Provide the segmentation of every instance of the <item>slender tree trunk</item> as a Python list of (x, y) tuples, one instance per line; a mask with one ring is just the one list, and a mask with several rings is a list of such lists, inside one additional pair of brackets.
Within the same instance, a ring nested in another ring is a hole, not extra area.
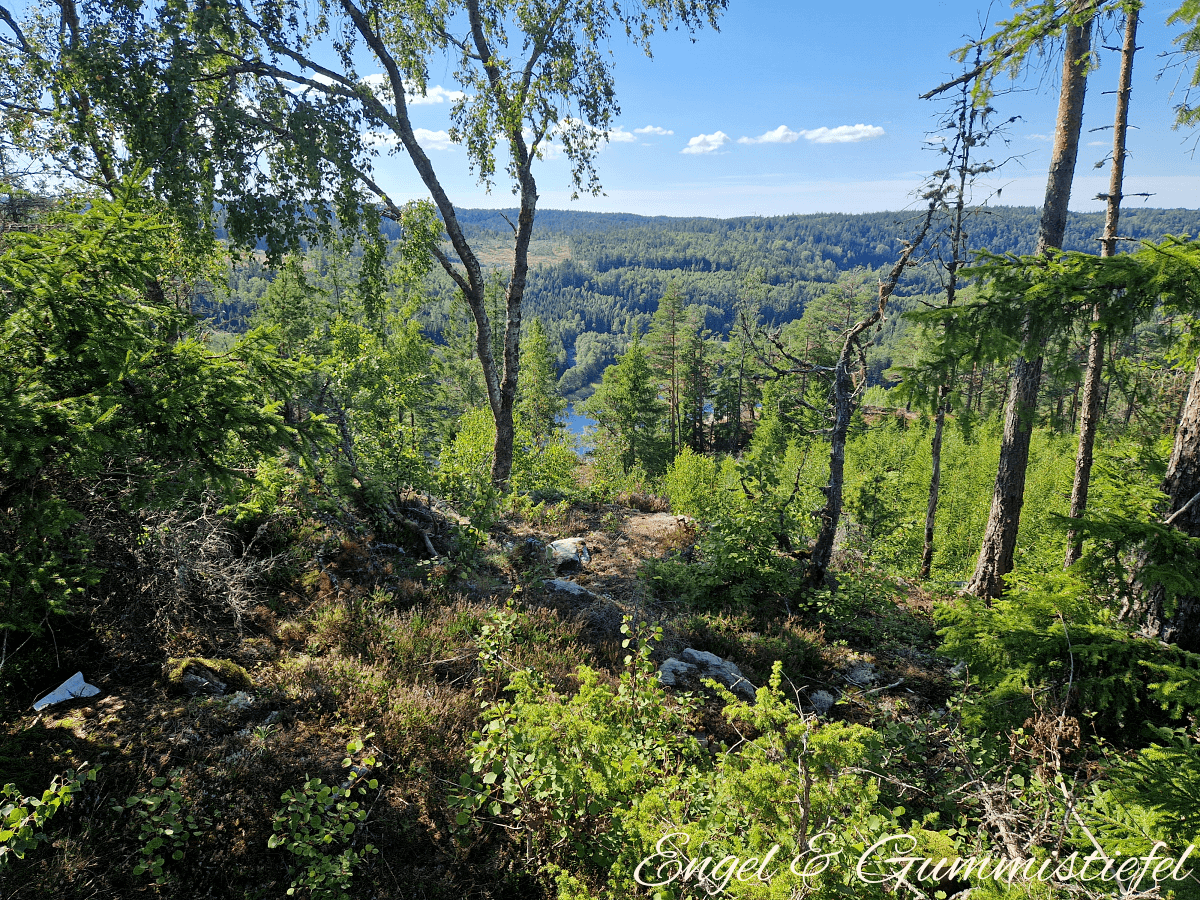
[[(851, 365), (858, 335), (852, 332), (845, 341), (834, 371), (833, 397), (834, 419), (830, 434), (829, 478), (826, 486), (822, 490), (827, 501), (818, 515), (821, 526), (811, 557), (810, 577), (815, 581), (823, 580), (832, 558), (833, 547), (843, 505), (845, 446), (848, 429), (858, 398), (851, 372)], [(856, 329), (860, 334), (863, 329)]]
[(743, 396), (744, 365), (747, 343), (743, 340), (739, 361), (737, 399), (735, 411), (735, 417), (732, 452), (736, 454), (740, 451), (741, 441), (741, 427)]
[[(1012, 570), (1042, 369), (1041, 341), (1033, 335), (1031, 322), (1026, 322), (1023, 355), (1014, 360), (1006, 403), (1000, 457), (989, 518), (975, 571), (967, 590), (989, 601), (1004, 593), (1004, 576)], [(1082, 26), (1068, 26), (1055, 137), (1036, 252), (1062, 247), (1081, 128), (1091, 36), (1091, 21)]]
[(503, 374), (499, 391), (499, 408), (495, 414), (496, 433), (491, 481), (498, 486), (506, 485), (511, 475), (515, 433), (513, 414), (517, 393), (520, 356), (520, 337), (522, 317), (522, 303), (528, 271), (528, 249), (533, 230), (538, 196), (535, 182), (530, 169), (531, 161), (523, 145), (514, 149), (514, 153), (521, 161), (518, 173), (520, 187), (521, 205), (518, 217), (513, 271), (506, 291), (506, 316), (503, 357)]
[[(1127, 15), (1124, 34), (1114, 126), (1114, 140), (1109, 189), (1106, 199), (1106, 219), (1101, 251), (1103, 257), (1115, 256), (1120, 207), (1123, 196), (1123, 178), (1129, 103), (1139, 10), (1134, 6)], [(1084, 384), (1080, 436), (1071, 498), (1070, 517), (1076, 519), (1082, 516), (1087, 507), (1090, 477), (1094, 456), (1094, 445), (1098, 424), (1099, 399), (1104, 356), (1103, 333), (1099, 325), (1101, 310), (1099, 304), (1093, 306), (1092, 327), (1089, 337), (1088, 361)], [(1074, 527), (1068, 534), (1064, 567), (1068, 567), (1080, 558), (1083, 543)]]

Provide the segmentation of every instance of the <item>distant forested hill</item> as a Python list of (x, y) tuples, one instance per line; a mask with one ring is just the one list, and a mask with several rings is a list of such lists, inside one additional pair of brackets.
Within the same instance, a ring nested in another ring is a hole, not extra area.
[[(725, 334), (734, 323), (739, 301), (753, 304), (763, 321), (784, 322), (799, 317), (808, 301), (822, 292), (843, 272), (859, 267), (875, 270), (892, 264), (920, 213), (820, 214), (726, 219), (647, 217), (630, 214), (539, 210), (531, 254), (538, 264), (531, 270), (526, 295), (526, 317), (539, 316), (561, 349), (560, 368), (567, 369), (562, 386), (569, 394), (595, 381), (623, 344), (621, 337), (630, 327), (645, 331), (659, 300), (672, 283), (689, 304), (705, 307), (707, 328)], [(981, 211), (970, 221), (970, 245), (997, 253), (1033, 252), (1039, 213), (1035, 207), (998, 207)], [(516, 210), (462, 210), (458, 218), (490, 267), (501, 270), (511, 258), (512, 230), (507, 220), (516, 221)], [(1160, 239), (1164, 234), (1200, 234), (1199, 210), (1134, 208), (1122, 211), (1120, 234), (1133, 239)], [(1096, 253), (1104, 214), (1071, 214), (1065, 248)], [(939, 290), (935, 265), (927, 264), (908, 272), (897, 293), (901, 309), (905, 299)], [(448, 278), (435, 276), (431, 288), (436, 297), (426, 310), (428, 327), (439, 332), (444, 327), (453, 290)]]
[[(822, 294), (843, 272), (860, 267), (876, 270), (894, 263), (901, 244), (921, 215), (919, 211), (731, 218), (675, 218), (546, 209), (537, 213), (525, 307), (526, 318), (540, 317), (558, 354), (563, 389), (570, 394), (585, 392), (624, 345), (625, 335), (635, 327), (644, 333), (661, 296), (673, 284), (689, 306), (703, 306), (707, 328), (725, 335), (733, 325), (740, 302), (756, 310), (761, 321), (782, 323), (799, 317), (810, 300)], [(980, 211), (970, 220), (970, 245), (997, 253), (1030, 253), (1034, 247), (1039, 212), (1034, 207), (998, 207)], [(516, 210), (463, 210), (458, 217), (485, 267), (499, 276), (511, 263)], [(231, 276), (229, 300), (204, 311), (224, 330), (243, 331), (250, 311), (261, 299), (273, 275), (252, 259), (241, 264)], [(1135, 239), (1159, 239), (1164, 235), (1200, 234), (1200, 210), (1134, 208), (1122, 211), (1121, 235)], [(455, 310), (453, 284), (439, 269), (429, 277), (430, 302), (421, 311), (423, 325), (436, 337), (446, 332), (455, 316), (466, 329), (465, 310)], [(1065, 248), (1096, 253), (1103, 224), (1102, 213), (1071, 215)], [(907, 272), (897, 293), (897, 309), (915, 305), (914, 297), (938, 291), (937, 268), (928, 263)], [(328, 269), (328, 256), (314, 250), (311, 268), (318, 277)], [(400, 236), (390, 222), (384, 232), (394, 238)], [(886, 341), (897, 323), (890, 323), (881, 337)]]

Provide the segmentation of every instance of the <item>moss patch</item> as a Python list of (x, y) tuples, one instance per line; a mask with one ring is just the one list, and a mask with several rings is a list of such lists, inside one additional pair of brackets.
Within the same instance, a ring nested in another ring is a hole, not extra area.
[(167, 679), (173, 688), (183, 688), (183, 678), (188, 668), (192, 666), (205, 668), (218, 675), (227, 686), (241, 690), (248, 689), (253, 685), (248, 672), (241, 666), (231, 660), (196, 657), (183, 657), (168, 660)]

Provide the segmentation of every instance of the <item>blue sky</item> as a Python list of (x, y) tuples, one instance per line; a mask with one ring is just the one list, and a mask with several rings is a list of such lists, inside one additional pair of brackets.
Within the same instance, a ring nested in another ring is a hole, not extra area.
[[(653, 61), (619, 39), (612, 42), (621, 112), (616, 138), (601, 151), (597, 165), (606, 196), (570, 200), (569, 164), (562, 158), (541, 160), (536, 169), (541, 207), (674, 215), (736, 216), (820, 212), (861, 212), (906, 207), (926, 174), (939, 164), (938, 154), (922, 148), (946, 103), (920, 100), (919, 95), (959, 71), (948, 54), (978, 32), (984, 8), (973, 3), (919, 0), (902, 3), (859, 0), (821, 4), (767, 0), (731, 0), (718, 33), (704, 30), (693, 44), (682, 31), (657, 36)], [(1166, 207), (1200, 207), (1200, 154), (1193, 155), (1197, 132), (1172, 129), (1173, 108), (1182, 95), (1176, 71), (1161, 75), (1174, 31), (1163, 23), (1178, 3), (1149, 0), (1142, 14), (1132, 100), (1126, 192), (1154, 192), (1145, 204)], [(1016, 157), (987, 188), (1003, 188), (998, 203), (1040, 206), (1057, 104), (1058, 70), (1034, 73), (1018, 84), (1022, 91), (997, 97), (996, 108), (1003, 117), (1022, 116), (1008, 131), (1008, 145), (993, 145), (994, 158)], [(1102, 208), (1092, 197), (1107, 187), (1107, 168), (1093, 168), (1111, 149), (1111, 130), (1087, 132), (1112, 123), (1116, 79), (1120, 54), (1100, 50), (1100, 67), (1089, 83), (1082, 145), (1071, 207), (1079, 211)], [(412, 106), (413, 123), (424, 131), (432, 160), (454, 202), (461, 206), (513, 206), (514, 198), (502, 178), (488, 195), (468, 173), (464, 151), (441, 140), (448, 125), (449, 102)], [(380, 183), (395, 197), (421, 196), (425, 193), (405, 156), (380, 159)], [(452, 66), (431, 68), (430, 86), (453, 90)], [(992, 22), (1011, 13), (1006, 2), (992, 7)], [(1103, 44), (1120, 45), (1114, 21)]]

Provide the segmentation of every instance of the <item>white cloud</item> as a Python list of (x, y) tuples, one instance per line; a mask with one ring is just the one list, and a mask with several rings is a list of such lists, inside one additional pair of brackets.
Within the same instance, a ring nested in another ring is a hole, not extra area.
[[(440, 85), (428, 87), (424, 95), (416, 93), (412, 90), (406, 88), (406, 104), (411, 105), (433, 105), (445, 102), (453, 103), (465, 96), (462, 92), (447, 89)], [(383, 101), (387, 103), (393, 102), (393, 97), (390, 81), (387, 76), (381, 73), (377, 73), (361, 78), (360, 83), (368, 87)]]
[(623, 128), (619, 126), (607, 132), (607, 137), (610, 142), (618, 142), (622, 143), (631, 142), (638, 140), (634, 134), (627, 131)]
[(881, 127), (859, 123), (855, 125), (843, 125), (832, 128), (822, 127), (816, 129), (799, 131), (799, 135), (814, 143), (826, 144), (831, 143), (853, 143), (872, 139), (884, 136), (885, 130)]
[(753, 138), (744, 136), (738, 139), (738, 144), (784, 143), (793, 143), (801, 137), (801, 133), (793, 131), (784, 124), (775, 129)]
[[(422, 128), (417, 128), (413, 130), (418, 142), (425, 150), (441, 150), (452, 151), (456, 145), (451, 140), (448, 132), (444, 130), (434, 131)], [(392, 133), (377, 131), (369, 131), (364, 134), (364, 140), (369, 146), (380, 147), (398, 147), (400, 143), (399, 137)]]
[(658, 126), (650, 125), (634, 129), (634, 133), (637, 134), (663, 136), (670, 136), (674, 134), (673, 130), (663, 128)]
[(423, 148), (435, 150), (452, 150), (455, 146), (446, 130), (433, 131), (422, 128), (416, 128), (414, 132), (418, 142)]
[(1028, 139), (1033, 140), (1044, 142), (1052, 142), (1053, 139), (1052, 136), (1043, 134), (1031, 134), (1026, 136)]
[(406, 90), (406, 102), (412, 105), (426, 105), (439, 104), (445, 102), (454, 103), (466, 96), (462, 91), (449, 90), (439, 85), (427, 89), (424, 95), (415, 94)]
[(1111, 146), (1111, 142), (1099, 141), (1087, 142), (1087, 146), (1092, 147), (1100, 147)]
[(712, 134), (701, 134), (689, 139), (688, 145), (680, 151), (685, 154), (700, 154), (713, 152), (721, 147), (729, 141), (729, 136), (720, 130)]

